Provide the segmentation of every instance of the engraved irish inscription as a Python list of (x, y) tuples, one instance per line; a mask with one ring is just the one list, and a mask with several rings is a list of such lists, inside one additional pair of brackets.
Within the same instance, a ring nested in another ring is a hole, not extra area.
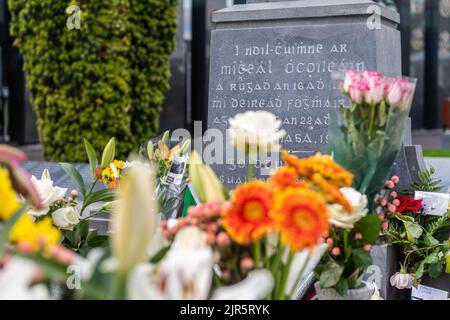
[[(334, 71), (344, 71), (350, 68), (358, 70), (372, 69), (377, 66), (373, 54), (367, 54), (374, 45), (371, 32), (351, 33), (351, 26), (315, 26), (313, 27), (269, 28), (237, 30), (218, 30), (213, 32), (211, 47), (211, 61), (208, 118), (208, 128), (215, 128), (225, 132), (229, 118), (240, 112), (262, 110), (272, 112), (280, 119), (287, 134), (282, 142), (283, 147), (300, 156), (309, 156), (318, 151), (325, 152), (328, 139), (328, 126), (333, 113), (346, 101), (337, 88), (331, 76)], [(245, 181), (246, 165), (218, 164), (213, 166), (222, 182), (232, 185)], [(230, 159), (224, 159), (224, 163), (231, 163)]]

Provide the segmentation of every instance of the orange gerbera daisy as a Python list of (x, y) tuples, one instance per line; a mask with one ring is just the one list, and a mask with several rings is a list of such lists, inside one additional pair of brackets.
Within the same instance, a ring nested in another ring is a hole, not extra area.
[(247, 244), (262, 237), (273, 230), (273, 222), (269, 214), (270, 209), (273, 202), (273, 194), (270, 184), (260, 181), (253, 181), (239, 187), (233, 191), (230, 204), (223, 210), (223, 223), (225, 228), (234, 241), (240, 244)]
[(287, 244), (294, 251), (299, 251), (306, 248), (315, 246), (320, 238), (327, 232), (329, 227), (328, 218), (328, 211), (327, 206), (322, 196), (318, 193), (306, 188), (289, 188), (284, 191), (277, 193), (273, 210), (271, 211), (271, 215), (275, 222), (276, 228), (281, 232), (281, 240), (283, 244)]
[(352, 208), (350, 204), (338, 187), (330, 183), (323, 177), (319, 174), (314, 174), (312, 177), (312, 181), (317, 184), (321, 193), (325, 196), (326, 200), (331, 203), (336, 203), (342, 205), (348, 212), (352, 212)]
[(353, 178), (352, 174), (343, 168), (334, 161), (331, 156), (318, 153), (312, 157), (301, 159), (293, 155), (288, 154), (287, 151), (283, 151), (283, 158), (288, 166), (294, 167), (299, 176), (311, 179), (314, 174), (319, 174), (329, 182), (339, 187), (351, 186)]
[(298, 181), (298, 177), (297, 173), (295, 169), (291, 167), (282, 167), (278, 169), (272, 174), (272, 175), (269, 181), (275, 188), (284, 189), (290, 187), (307, 187), (307, 183)]

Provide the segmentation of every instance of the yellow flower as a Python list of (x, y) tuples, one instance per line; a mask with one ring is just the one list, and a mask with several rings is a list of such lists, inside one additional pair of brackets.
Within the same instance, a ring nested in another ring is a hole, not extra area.
[(49, 252), (52, 247), (59, 243), (61, 237), (61, 233), (57, 228), (53, 226), (51, 218), (47, 217), (37, 222), (33, 222), (33, 218), (28, 214), (24, 214), (13, 227), (9, 235), (10, 242), (20, 245), (28, 246), (32, 252), (42, 250), (45, 252)]
[(281, 234), (281, 238), (282, 242), (290, 247), (292, 251), (300, 251), (306, 248), (311, 248), (315, 246), (323, 234), (327, 232), (329, 227), (328, 220), (328, 209), (325, 202), (320, 194), (309, 189), (303, 188), (289, 188), (284, 191), (276, 193), (274, 207), (270, 213), (275, 222), (276, 228)]
[(15, 191), (12, 187), (12, 184), (8, 172), (4, 169), (0, 167), (0, 220), (8, 220), (20, 207), (20, 203), (18, 199)]
[(120, 160), (115, 160), (114, 159), (113, 164), (117, 169), (121, 169), (123, 168), (125, 164), (124, 161)]
[(109, 189), (114, 189), (118, 187), (120, 179), (121, 171), (124, 167), (125, 166), (125, 162), (121, 160), (113, 160), (110, 165), (101, 171), (99, 179), (106, 184)]
[(353, 176), (352, 174), (333, 161), (332, 157), (328, 155), (323, 155), (319, 153), (309, 158), (301, 159), (293, 155), (288, 154), (286, 151), (283, 151), (283, 157), (288, 166), (293, 167), (301, 178), (306, 178), (311, 180), (313, 176), (318, 174), (323, 177), (326, 181), (339, 187), (346, 187), (352, 185)]

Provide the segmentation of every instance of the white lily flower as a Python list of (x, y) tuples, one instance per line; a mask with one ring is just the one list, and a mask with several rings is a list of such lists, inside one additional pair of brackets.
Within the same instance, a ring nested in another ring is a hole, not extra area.
[(8, 262), (4, 268), (0, 270), (0, 300), (46, 300), (50, 299), (50, 295), (46, 286), (42, 284), (35, 285), (30, 287), (30, 285), (33, 281), (33, 277), (36, 273), (36, 267), (33, 263), (21, 258), (14, 258)]
[(105, 251), (101, 248), (94, 248), (89, 251), (89, 252), (86, 258), (83, 257), (78, 255), (75, 259), (73, 265), (80, 267), (81, 271), (81, 279), (85, 281), (89, 280), (92, 276), (93, 275), (96, 268), (96, 267), (103, 256)]
[(147, 264), (139, 264), (133, 271), (128, 281), (128, 295), (129, 299), (138, 299), (193, 300), (203, 300), (207, 298), (212, 284), (213, 253), (210, 247), (206, 246), (200, 249), (190, 250), (170, 250), (158, 266)]
[(40, 180), (33, 176), (32, 175), (31, 180), (37, 191), (41, 200), (42, 204), (42, 209), (38, 210), (31, 208), (28, 212), (33, 216), (37, 217), (42, 216), (48, 213), (50, 207), (53, 202), (63, 199), (68, 189), (54, 186), (48, 169), (45, 169), (43, 172)]
[(236, 284), (231, 286), (222, 287), (216, 290), (212, 298), (214, 300), (259, 300), (263, 299), (270, 293), (272, 289), (274, 284), (274, 280), (272, 274), (268, 270), (264, 269), (259, 269), (248, 274), (247, 278)]
[(182, 229), (177, 233), (172, 246), (173, 250), (192, 250), (199, 249), (207, 245), (207, 233), (198, 228), (194, 226), (189, 226)]
[(118, 273), (125, 275), (132, 271), (136, 265), (146, 260), (153, 236), (157, 227), (158, 215), (158, 205), (157, 201), (154, 197), (154, 170), (147, 167), (141, 163), (137, 163), (136, 165), (129, 169), (129, 173), (122, 183), (117, 204), (114, 206), (111, 230), (112, 230), (111, 242), (113, 255), (116, 260)]
[[(309, 274), (313, 271), (316, 266), (320, 261), (323, 255), (328, 249), (328, 244), (318, 244), (311, 252), (308, 248), (302, 251), (295, 254), (292, 262), (287, 281), (285, 292), (288, 296), (293, 289)], [(301, 275), (298, 274), (301, 272)]]

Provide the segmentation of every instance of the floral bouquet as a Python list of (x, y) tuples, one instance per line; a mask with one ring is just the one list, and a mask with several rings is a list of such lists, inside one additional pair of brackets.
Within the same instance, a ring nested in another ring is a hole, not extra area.
[(191, 142), (190, 140), (186, 140), (183, 144), (175, 144), (171, 149), (168, 145), (170, 132), (166, 131), (162, 136), (152, 139), (145, 145), (141, 146), (139, 157), (135, 157), (133, 161), (126, 161), (114, 159), (115, 153), (115, 138), (111, 139), (104, 151), (108, 154), (112, 151), (112, 157), (103, 165), (98, 166), (96, 172), (96, 179), (101, 182), (109, 189), (116, 189), (120, 188), (120, 181), (129, 169), (139, 162), (147, 162), (156, 168), (156, 193), (160, 204), (160, 208), (163, 218), (173, 217), (182, 200), (182, 193), (186, 185), (186, 180), (188, 175), (187, 164)]
[(191, 144), (191, 140), (186, 140), (182, 143), (172, 143), (169, 138), (171, 131), (165, 131), (163, 135), (150, 140), (140, 148), (140, 156), (147, 161), (148, 161), (156, 167), (156, 183), (157, 187), (156, 191), (160, 205), (161, 211), (166, 219), (176, 215), (176, 211), (183, 199), (183, 192), (186, 186), (186, 182), (188, 175), (188, 162)]
[(361, 192), (368, 195), (370, 208), (372, 200), (376, 193), (381, 190), (400, 149), (406, 123), (414, 95), (416, 80), (405, 78), (388, 78), (377, 72), (366, 71), (361, 73), (351, 70), (346, 73), (345, 78), (340, 75), (336, 76), (341, 82), (342, 92), (350, 98), (350, 106), (340, 108), (340, 120), (330, 125), (330, 138), (328, 146), (329, 152), (333, 154), (335, 161), (342, 165), (354, 174), (354, 185)]
[[(363, 284), (362, 279), (365, 271), (372, 263), (372, 258), (370, 254), (373, 244), (377, 241), (382, 227), (381, 220), (378, 216), (369, 213), (367, 196), (360, 193), (352, 188), (342, 188), (341, 191), (350, 202), (352, 208), (350, 212), (346, 212), (342, 206), (338, 204), (329, 205), (330, 221), (331, 225), (329, 238), (326, 238), (326, 243), (330, 246), (330, 250), (326, 253), (315, 270), (316, 277), (319, 281), (315, 285), (319, 299), (328, 299), (332, 298), (343, 299), (344, 295), (347, 299), (358, 299), (367, 300), (371, 299), (374, 291), (370, 284)], [(347, 295), (348, 291), (356, 289), (356, 293), (359, 297), (352, 295)], [(334, 290), (338, 293), (340, 297), (334, 294)]]
[(399, 178), (395, 176), (385, 182), (385, 188), (377, 195), (375, 202), (378, 214), (384, 221), (383, 226), (384, 234), (390, 244), (400, 249), (400, 270), (390, 277), (391, 285), (399, 289), (410, 289), (419, 283), (424, 275), (434, 278), (439, 276), (445, 270), (450, 274), (450, 239), (448, 239), (450, 208), (441, 216), (426, 215), (422, 200), (414, 198), (414, 192), (440, 192), (440, 181), (433, 178), (434, 168), (430, 169), (419, 173), (419, 181), (413, 182), (411, 190), (395, 191), (395, 187), (399, 182)]
[(351, 185), (352, 175), (333, 161), (330, 156), (318, 154), (310, 158), (300, 159), (283, 151), (285, 166), (274, 171), (268, 181), (254, 180), (238, 186), (228, 198), (214, 173), (204, 164), (195, 152), (191, 159), (191, 178), (195, 191), (204, 204), (189, 209), (187, 218), (178, 221), (174, 226), (170, 227), (170, 223), (165, 223), (165, 233), (169, 241), (181, 230), (195, 225), (205, 233), (205, 241), (213, 247), (217, 258), (214, 276), (214, 286), (218, 288), (222, 286), (236, 284), (252, 272), (261, 269), (269, 271), (273, 279), (273, 287), (266, 297), (272, 299), (292, 299), (296, 297), (296, 290), (303, 279), (312, 271), (323, 255), (329, 248), (325, 241), (329, 234), (330, 206), (335, 205), (341, 209), (339, 215), (351, 217), (353, 209), (348, 199), (339, 188)]

